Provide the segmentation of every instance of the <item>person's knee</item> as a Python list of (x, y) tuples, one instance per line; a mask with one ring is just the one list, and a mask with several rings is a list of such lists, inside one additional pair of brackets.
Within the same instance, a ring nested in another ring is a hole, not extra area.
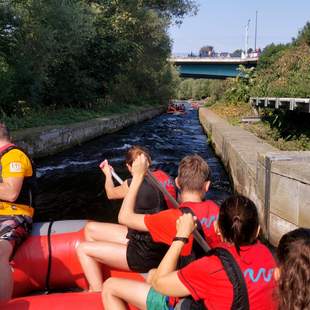
[(102, 292), (104, 296), (113, 295), (114, 295), (115, 291), (115, 290), (117, 287), (117, 279), (113, 278), (108, 278), (103, 284), (103, 288)]
[(82, 242), (78, 244), (76, 248), (76, 252), (79, 257), (84, 254), (85, 256), (86, 252), (85, 254), (86, 250), (85, 252), (86, 248), (86, 243), (84, 242)]
[(93, 241), (93, 236), (92, 236), (94, 231), (96, 230), (96, 223), (91, 221), (92, 222), (87, 222), (86, 226), (85, 224), (84, 232), (85, 240), (89, 241)]

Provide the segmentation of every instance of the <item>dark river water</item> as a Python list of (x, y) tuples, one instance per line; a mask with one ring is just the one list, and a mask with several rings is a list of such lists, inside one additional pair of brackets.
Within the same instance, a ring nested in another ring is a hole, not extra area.
[(66, 219), (92, 219), (116, 222), (120, 201), (109, 201), (106, 197), (104, 190), (104, 176), (98, 166), (103, 159), (108, 159), (118, 174), (124, 179), (129, 176), (124, 163), (124, 156), (128, 148), (133, 145), (142, 145), (148, 148), (151, 153), (154, 167), (158, 167), (165, 171), (172, 176), (176, 178), (178, 163), (184, 156), (196, 153), (206, 159), (212, 171), (212, 182), (207, 197), (220, 203), (231, 191), (229, 179), (222, 165), (210, 146), (204, 133), (199, 123), (197, 110), (191, 110), (187, 107), (187, 113), (183, 115), (164, 114), (153, 119), (127, 128), (116, 133), (98, 138), (82, 145), (36, 162), (39, 187), (36, 203), (37, 204), (35, 221), (42, 221)]

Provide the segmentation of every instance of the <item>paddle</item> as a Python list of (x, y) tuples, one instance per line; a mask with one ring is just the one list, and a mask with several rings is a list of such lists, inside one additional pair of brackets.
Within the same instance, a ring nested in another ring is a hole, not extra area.
[[(111, 174), (114, 179), (120, 184), (123, 184), (124, 181), (116, 174), (113, 168), (111, 168)], [(100, 166), (101, 170), (106, 163), (105, 161), (107, 160), (104, 160), (104, 161), (100, 163), (99, 168)]]
[[(147, 174), (147, 175), (152, 184), (158, 188), (171, 202), (175, 208), (179, 208), (179, 204), (175, 199), (166, 189), (152, 174), (148, 169)], [(201, 235), (196, 228), (195, 229), (193, 232), (193, 234), (194, 238), (206, 253), (210, 251), (210, 247), (209, 246), (205, 240)]]

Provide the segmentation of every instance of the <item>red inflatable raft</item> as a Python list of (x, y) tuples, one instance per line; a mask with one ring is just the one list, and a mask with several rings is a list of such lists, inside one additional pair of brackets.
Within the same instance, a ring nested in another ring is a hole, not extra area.
[[(5, 304), (0, 304), (0, 310), (13, 310), (72, 309), (103, 309), (100, 293), (74, 292), (44, 294), (44, 290), (56, 291), (67, 291), (70, 289), (87, 289), (87, 283), (78, 260), (75, 249), (81, 240), (83, 240), (83, 231), (86, 221), (82, 220), (73, 220), (69, 221), (60, 221), (48, 223), (35, 223), (32, 234), (22, 245), (17, 252), (12, 263), (14, 278), (14, 292), (13, 299), (9, 302)], [(119, 277), (144, 281), (143, 275), (136, 273), (113, 270), (103, 265), (102, 271), (105, 279), (111, 276), (115, 277)], [(36, 295), (26, 296), (40, 291), (41, 295)], [(136, 309), (133, 306), (128, 309)]]

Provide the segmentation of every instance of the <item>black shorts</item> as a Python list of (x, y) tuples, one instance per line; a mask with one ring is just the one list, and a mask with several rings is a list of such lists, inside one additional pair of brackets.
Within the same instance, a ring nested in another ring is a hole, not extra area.
[(128, 244), (126, 256), (127, 256), (127, 262), (130, 270), (143, 273), (147, 272), (153, 268), (157, 268), (163, 257), (166, 253), (169, 247), (165, 244), (161, 243), (157, 243), (153, 241), (150, 235), (142, 235), (141, 236), (137, 235), (131, 236), (130, 237)]
[(32, 224), (32, 218), (28, 216), (25, 216), (17, 215), (15, 216), (0, 216), (0, 240), (6, 240), (12, 243), (14, 250), (23, 242), (30, 233), (31, 232)]

